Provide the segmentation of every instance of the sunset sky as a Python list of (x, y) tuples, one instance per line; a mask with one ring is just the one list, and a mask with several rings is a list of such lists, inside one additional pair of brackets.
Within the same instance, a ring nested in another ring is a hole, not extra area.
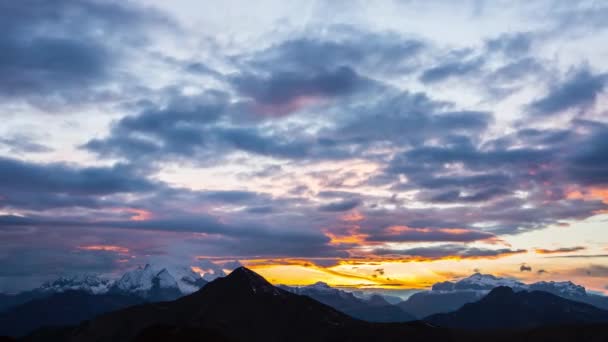
[(571, 280), (597, 292), (608, 292), (608, 22), (608, 3), (596, 1), (242, 1), (148, 0), (144, 1), (22, 0), (0, 3), (0, 293), (31, 288), (57, 276), (84, 272), (115, 275), (143, 264), (198, 266), (237, 260), (276, 283), (301, 285), (324, 281), (332, 285), (368, 288), (415, 289), (478, 272), (518, 278), (523, 281)]

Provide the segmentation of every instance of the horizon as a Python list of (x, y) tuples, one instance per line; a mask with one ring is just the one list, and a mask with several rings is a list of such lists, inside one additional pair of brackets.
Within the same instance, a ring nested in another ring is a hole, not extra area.
[(4, 120), (0, 128), (0, 293), (12, 293), (36, 287), (60, 276), (86, 273), (116, 276), (143, 264), (196, 268), (199, 274), (218, 265), (244, 265), (275, 284), (306, 286), (320, 281), (336, 287), (400, 291), (428, 289), (434, 283), (466, 277), (477, 272), (531, 283), (541, 281), (571, 281), (594, 293), (608, 294), (608, 86), (607, 6), (597, 3), (468, 1), (463, 3), (389, 0), (373, 2), (305, 1), (294, 3), (266, 0), (254, 4), (235, 0), (211, 5), (192, 0), (160, 1), (26, 0), (0, 2), (0, 44), (7, 53), (0, 58), (0, 109)]

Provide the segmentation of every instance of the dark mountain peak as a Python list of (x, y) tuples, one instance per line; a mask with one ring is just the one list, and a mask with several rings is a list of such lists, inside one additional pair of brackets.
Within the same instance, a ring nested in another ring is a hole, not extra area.
[(382, 296), (378, 294), (373, 294), (368, 300), (367, 302), (371, 305), (378, 306), (387, 306), (391, 304)]
[(275, 287), (271, 284), (264, 278), (258, 274), (251, 270), (243, 266), (242, 266), (232, 271), (226, 278), (225, 276), (225, 281), (237, 286), (245, 288), (246, 287), (250, 289), (254, 294), (259, 293), (268, 293), (279, 294), (279, 289)]
[(318, 281), (310, 286), (313, 286), (311, 287), (322, 288), (330, 288), (330, 286), (326, 283), (322, 281)]
[(608, 312), (587, 304), (571, 300), (543, 291), (515, 291), (511, 288), (506, 286), (500, 286), (495, 288), (483, 298), (476, 302), (466, 304), (454, 312), (437, 314), (426, 317), (426, 321), (438, 326), (469, 329), (528, 328), (549, 325), (608, 322)]
[(515, 292), (511, 287), (505, 286), (500, 286), (491, 290), (486, 297), (486, 298), (491, 297), (501, 297), (499, 298), (509, 297), (515, 294)]

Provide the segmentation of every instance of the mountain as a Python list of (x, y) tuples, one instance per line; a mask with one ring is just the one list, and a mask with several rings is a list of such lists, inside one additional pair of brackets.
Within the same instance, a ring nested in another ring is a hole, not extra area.
[(412, 321), (416, 319), (414, 316), (404, 311), (400, 308), (389, 303), (380, 296), (376, 295), (367, 300), (362, 299), (349, 292), (333, 288), (327, 284), (322, 282), (318, 282), (312, 285), (299, 287), (278, 286), (281, 288), (296, 294), (308, 296), (322, 303), (332, 307), (352, 317), (372, 322), (401, 322)]
[(584, 287), (568, 281), (560, 282), (539, 282), (531, 284), (526, 284), (513, 279), (497, 277), (492, 275), (476, 273), (470, 276), (455, 282), (442, 282), (434, 284), (430, 291), (424, 291), (416, 293), (397, 305), (405, 311), (421, 318), (437, 313), (447, 313), (458, 309), (467, 303), (471, 303), (480, 299), (493, 289), (500, 286), (506, 286), (518, 291), (542, 291), (551, 293), (567, 299), (587, 303), (603, 309), (608, 309), (608, 297), (598, 295), (588, 294)]
[(396, 305), (401, 308), (401, 309), (412, 314), (418, 318), (422, 318), (437, 313), (444, 313), (456, 310), (463, 306), (464, 304), (474, 302), (482, 298), (485, 293), (481, 293), (477, 291), (466, 290), (464, 291), (452, 291), (448, 292), (426, 291), (413, 294), (406, 300)]
[(4, 294), (0, 294), (0, 312), (6, 311), (14, 307), (28, 302), (32, 300), (44, 298), (52, 295), (56, 293), (60, 293), (68, 291), (80, 291), (92, 294), (101, 294), (107, 292), (111, 281), (94, 275), (84, 274), (71, 276), (61, 277), (53, 281), (49, 281), (44, 283), (38, 288), (12, 295)]
[(175, 278), (164, 268), (160, 270), (155, 269), (148, 264), (144, 267), (140, 267), (126, 273), (110, 287), (109, 292), (119, 294), (133, 294), (150, 301), (156, 301), (173, 300), (179, 298), (182, 294)]
[(45, 282), (38, 290), (43, 292), (58, 293), (69, 291), (80, 291), (92, 294), (102, 294), (108, 292), (109, 288), (112, 283), (111, 280), (94, 275), (88, 274), (83, 274), (81, 275), (76, 275), (64, 277), (61, 277), (53, 281)]
[(45, 297), (49, 294), (37, 291), (26, 291), (16, 294), (0, 294), (0, 313), (4, 312), (16, 306), (30, 301), (36, 299)]
[[(408, 341), (424, 341), (444, 339), (448, 337), (444, 329), (434, 328), (420, 322), (392, 324), (370, 323), (354, 319), (307, 296), (297, 295), (274, 286), (257, 274), (241, 266), (226, 277), (215, 279), (199, 291), (171, 302), (153, 303), (135, 306), (104, 315), (65, 332), (64, 338), (73, 341), (101, 341), (197, 340), (266, 341), (367, 341), (371, 340), (398, 341), (407, 336)], [(30, 337), (30, 340), (44, 340), (44, 335)]]
[(0, 335), (19, 336), (29, 333), (41, 327), (50, 326), (61, 326), (77, 324), (84, 320), (91, 319), (100, 314), (143, 303), (143, 299), (133, 296), (128, 296), (113, 294), (93, 294), (82, 291), (71, 291), (56, 293), (44, 298), (35, 299), (26, 303), (14, 307), (0, 315)]
[(455, 312), (431, 315), (424, 320), (430, 323), (442, 327), (466, 329), (519, 329), (566, 324), (574, 324), (608, 322), (608, 312), (588, 304), (569, 300), (547, 292), (537, 291), (522, 291), (516, 292), (510, 287), (501, 286), (495, 288), (487, 295), (477, 302), (466, 304)]

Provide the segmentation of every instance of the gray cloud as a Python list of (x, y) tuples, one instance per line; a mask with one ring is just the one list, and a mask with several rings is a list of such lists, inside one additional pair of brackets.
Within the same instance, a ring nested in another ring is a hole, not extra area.
[(568, 109), (576, 108), (580, 109), (584, 109), (594, 103), (599, 93), (603, 91), (608, 77), (606, 74), (594, 74), (584, 66), (576, 70), (571, 70), (564, 81), (562, 83), (553, 85), (548, 94), (545, 96), (536, 100), (530, 104), (530, 108), (533, 114), (537, 116), (554, 115)]

